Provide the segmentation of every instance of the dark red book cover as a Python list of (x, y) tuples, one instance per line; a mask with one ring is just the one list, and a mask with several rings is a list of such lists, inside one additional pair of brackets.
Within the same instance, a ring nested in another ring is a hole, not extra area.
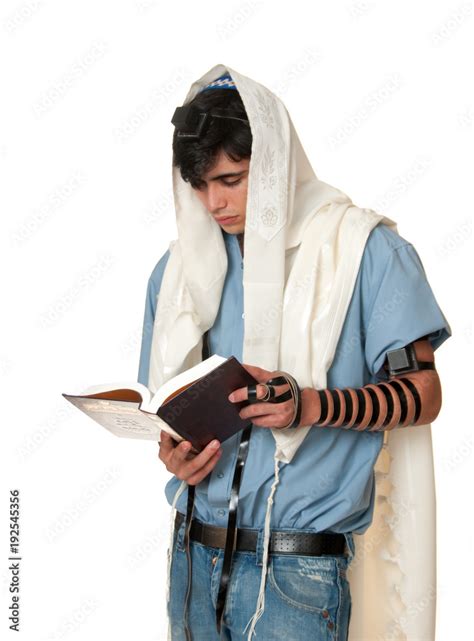
[(248, 404), (247, 400), (235, 403), (228, 400), (228, 395), (238, 388), (253, 384), (259, 383), (242, 365), (235, 357), (231, 356), (223, 363), (204, 376), (200, 378), (174, 395), (159, 408), (157, 414), (179, 434), (185, 439), (190, 441), (197, 451), (201, 451), (209, 442), (215, 438), (222, 442), (234, 435), (251, 423), (250, 419), (242, 420), (239, 415), (240, 409)]

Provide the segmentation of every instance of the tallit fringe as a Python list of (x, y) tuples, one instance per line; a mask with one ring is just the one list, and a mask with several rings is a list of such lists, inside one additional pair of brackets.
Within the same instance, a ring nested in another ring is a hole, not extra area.
[(403, 571), (400, 557), (401, 542), (397, 536), (396, 527), (403, 514), (403, 507), (393, 501), (394, 487), (391, 468), (392, 458), (387, 446), (389, 435), (386, 431), (384, 435), (384, 442), (375, 465), (376, 496), (372, 524), (364, 535), (355, 535), (356, 553), (348, 571), (348, 579), (351, 584), (352, 573), (359, 564), (364, 563), (368, 585), (359, 586), (357, 592), (365, 594), (366, 590), (370, 590), (370, 577), (376, 577), (378, 589), (382, 591), (387, 599), (384, 605), (388, 614), (375, 618), (371, 622), (372, 629), (368, 629), (365, 621), (361, 621), (359, 609), (363, 609), (364, 604), (356, 602), (349, 628), (349, 641), (358, 641), (361, 637), (369, 641), (378, 641), (382, 639), (393, 641), (407, 641), (407, 636), (403, 629), (403, 623), (407, 610), (407, 604), (397, 587), (407, 578)]
[[(170, 523), (169, 544), (167, 552), (167, 573), (166, 596), (166, 607), (168, 612), (168, 607), (170, 596), (171, 570), (172, 553), (173, 549), (174, 529), (176, 506), (177, 501), (187, 486), (186, 480), (183, 480), (177, 490), (173, 499), (171, 509)], [(168, 619), (168, 624), (167, 641), (172, 641), (170, 621)]]
[(270, 538), (270, 529), (271, 513), (273, 502), (273, 497), (277, 486), (279, 482), (279, 462), (275, 451), (274, 463), (275, 461), (275, 468), (274, 472), (275, 476), (267, 502), (267, 506), (265, 520), (262, 565), (260, 588), (255, 612), (243, 630), (244, 634), (250, 623), (252, 623), (248, 636), (247, 641), (252, 641), (252, 637), (256, 623), (262, 615), (264, 611), (264, 602), (265, 588), (268, 560), (268, 554)]
[(380, 549), (380, 555), (387, 563), (392, 563), (394, 572), (398, 575), (387, 592), (391, 602), (391, 610), (394, 614), (390, 627), (386, 631), (388, 638), (398, 641), (408, 641), (404, 623), (408, 610), (408, 605), (399, 587), (408, 579), (402, 567), (401, 557), (402, 547), (402, 542), (397, 535), (397, 523), (404, 517), (403, 512), (406, 507), (393, 501), (394, 484), (391, 471), (392, 458), (388, 451), (388, 439), (391, 435), (387, 434), (384, 438), (383, 449), (387, 452), (388, 466), (387, 474), (384, 478), (388, 480), (390, 489), (380, 481), (379, 499), (385, 500), (388, 508), (382, 515), (383, 520), (390, 532), (390, 536), (386, 541), (387, 546)]

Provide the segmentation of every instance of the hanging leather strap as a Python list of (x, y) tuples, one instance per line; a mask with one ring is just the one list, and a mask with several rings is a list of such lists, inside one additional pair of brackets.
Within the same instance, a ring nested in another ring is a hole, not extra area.
[[(187, 506), (183, 541), (183, 545), (185, 549), (187, 560), (187, 584), (184, 602), (183, 618), (185, 631), (186, 641), (192, 641), (192, 636), (188, 621), (189, 603), (191, 595), (192, 575), (192, 565), (190, 545), (190, 531), (194, 507), (195, 493), (195, 486), (187, 484)], [(202, 360), (209, 358), (210, 352), (208, 329), (203, 335), (202, 346)]]
[(230, 496), (226, 540), (221, 574), (216, 607), (216, 620), (217, 630), (220, 635), (222, 619), (224, 612), (226, 599), (227, 589), (230, 577), (233, 553), (236, 546), (236, 535), (237, 511), (239, 496), (239, 492), (243, 469), (248, 453), (252, 423), (243, 430), (240, 441), (237, 460), (234, 472)]
[[(236, 547), (237, 519), (237, 513), (240, 485), (244, 466), (248, 453), (252, 424), (250, 424), (242, 431), (230, 494), (228, 519), (224, 555), (216, 606), (216, 623), (219, 634), (225, 606), (228, 583), (230, 578), (233, 553)], [(185, 596), (183, 617), (186, 641), (193, 641), (188, 619), (189, 605), (191, 595), (192, 575), (192, 566), (190, 544), (190, 533), (195, 497), (195, 485), (188, 485), (187, 507), (183, 540), (187, 558), (187, 587)], [(203, 342), (203, 360), (209, 357), (209, 346), (208, 333), (206, 331)]]
[(190, 531), (193, 511), (194, 507), (195, 491), (195, 486), (188, 484), (187, 489), (187, 507), (183, 540), (183, 544), (185, 549), (187, 560), (187, 585), (184, 602), (184, 611), (183, 615), (186, 641), (192, 641), (192, 636), (188, 620), (189, 602), (191, 593), (192, 575), (192, 568), (190, 544)]
[[(248, 452), (252, 423), (242, 431), (231, 490), (224, 556), (216, 607), (216, 625), (219, 633), (224, 612), (226, 600), (227, 589), (230, 577), (233, 553), (236, 547), (237, 519), (237, 512), (240, 486), (243, 469)], [(195, 491), (195, 485), (188, 485), (188, 494), (183, 541), (187, 558), (187, 587), (185, 596), (183, 617), (186, 641), (192, 641), (192, 636), (188, 621), (189, 603), (191, 594), (192, 576), (192, 566), (190, 544), (190, 532), (194, 505)]]

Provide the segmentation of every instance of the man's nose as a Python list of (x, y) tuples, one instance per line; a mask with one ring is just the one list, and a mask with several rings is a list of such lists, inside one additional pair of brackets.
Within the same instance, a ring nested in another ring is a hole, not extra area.
[(207, 201), (207, 208), (210, 213), (217, 213), (221, 210), (227, 206), (227, 200), (225, 196), (224, 190), (218, 185), (214, 185), (211, 183), (208, 188)]

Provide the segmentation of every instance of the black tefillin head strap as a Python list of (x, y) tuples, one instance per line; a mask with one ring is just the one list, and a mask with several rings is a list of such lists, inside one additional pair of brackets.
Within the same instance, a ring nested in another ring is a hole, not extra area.
[(237, 120), (249, 124), (249, 121), (243, 117), (245, 114), (241, 112), (220, 108), (214, 108), (209, 111), (204, 111), (191, 104), (176, 108), (171, 122), (176, 128), (178, 138), (183, 139), (197, 140), (203, 135), (205, 126), (213, 118), (223, 118)]

